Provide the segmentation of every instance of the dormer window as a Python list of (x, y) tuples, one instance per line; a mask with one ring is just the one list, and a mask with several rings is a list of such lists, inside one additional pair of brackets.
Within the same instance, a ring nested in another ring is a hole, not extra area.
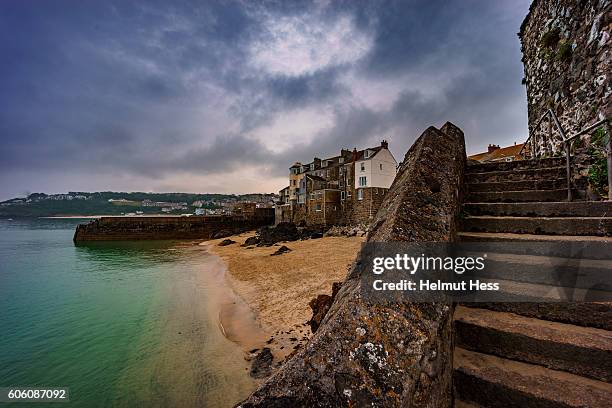
[(366, 149), (365, 153), (364, 154), (364, 155), (366, 159), (370, 157), (372, 152), (371, 151)]
[(311, 164), (310, 165), (310, 170), (314, 170), (315, 168), (315, 164), (313, 163)]
[(342, 164), (344, 163), (344, 158), (343, 157), (339, 157), (339, 163)]

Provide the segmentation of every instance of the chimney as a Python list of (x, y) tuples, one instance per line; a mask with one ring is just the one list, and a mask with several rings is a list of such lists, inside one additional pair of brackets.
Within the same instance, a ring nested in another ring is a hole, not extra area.
[(490, 153), (500, 148), (500, 146), (499, 145), (489, 144), (488, 147), (488, 153)]
[(388, 149), (388, 142), (386, 140), (382, 140), (381, 143), (381, 147), (385, 149)]
[(357, 160), (357, 155), (358, 157), (357, 151), (356, 147), (355, 149), (354, 147), (352, 154), (352, 160), (353, 162)]

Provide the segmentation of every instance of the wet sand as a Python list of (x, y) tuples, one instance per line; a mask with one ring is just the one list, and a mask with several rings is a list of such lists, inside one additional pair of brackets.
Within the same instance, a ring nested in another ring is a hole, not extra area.
[[(247, 232), (239, 235), (228, 237), (238, 243), (222, 247), (217, 245), (222, 239), (203, 242), (208, 251), (219, 256), (227, 266), (226, 280), (239, 298), (222, 308), (220, 319), (228, 337), (242, 345), (245, 350), (263, 347), (270, 347), (277, 361), (283, 358), (300, 345), (305, 343), (311, 334), (309, 327), (306, 323), (312, 315), (308, 302), (319, 294), (331, 294), (332, 282), (343, 281), (364, 240), (360, 237), (327, 237), (318, 239), (280, 243), (289, 247), (292, 251), (279, 256), (270, 256), (279, 247), (241, 247), (247, 237), (253, 236), (255, 232)], [(243, 317), (250, 315), (255, 318), (255, 325)], [(263, 343), (260, 339), (262, 331), (267, 339)]]

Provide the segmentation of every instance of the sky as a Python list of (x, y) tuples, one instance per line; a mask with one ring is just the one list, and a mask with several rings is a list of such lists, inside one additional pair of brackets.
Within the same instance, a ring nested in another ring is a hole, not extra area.
[(0, 4), (0, 201), (32, 192), (103, 191), (134, 191), (224, 193), (276, 192), (288, 184), (288, 168), (292, 163), (337, 155), (341, 148), (371, 148), (386, 139), (398, 162), (424, 129), (451, 121), (465, 132), (468, 154), (484, 151), (489, 143), (508, 145), (524, 141), (527, 135), (527, 107), (519, 40), (516, 34), (528, 10), (530, 0), (384, 1), (181, 1), (3, 0)]

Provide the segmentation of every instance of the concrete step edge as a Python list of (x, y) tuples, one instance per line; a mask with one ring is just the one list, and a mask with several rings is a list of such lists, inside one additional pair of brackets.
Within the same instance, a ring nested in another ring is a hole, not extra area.
[(503, 242), (512, 241), (556, 241), (579, 242), (612, 242), (612, 237), (593, 236), (573, 235), (549, 235), (506, 233), (484, 232), (478, 232), (460, 231), (457, 236), (462, 240), (497, 241)]
[(454, 318), (456, 344), (463, 348), (511, 359), (545, 366), (552, 369), (565, 371), (606, 382), (612, 382), (612, 361), (609, 357), (612, 353), (612, 332), (602, 329), (585, 327), (522, 316), (514, 313), (494, 311), (487, 309), (458, 306)]
[(606, 406), (612, 398), (612, 384), (591, 379), (560, 371), (553, 370), (537, 365), (520, 362), (466, 350), (461, 348), (455, 348), (454, 357), (454, 385), (457, 398), (485, 406), (514, 406), (547, 407), (555, 406), (568, 407), (598, 407)]

